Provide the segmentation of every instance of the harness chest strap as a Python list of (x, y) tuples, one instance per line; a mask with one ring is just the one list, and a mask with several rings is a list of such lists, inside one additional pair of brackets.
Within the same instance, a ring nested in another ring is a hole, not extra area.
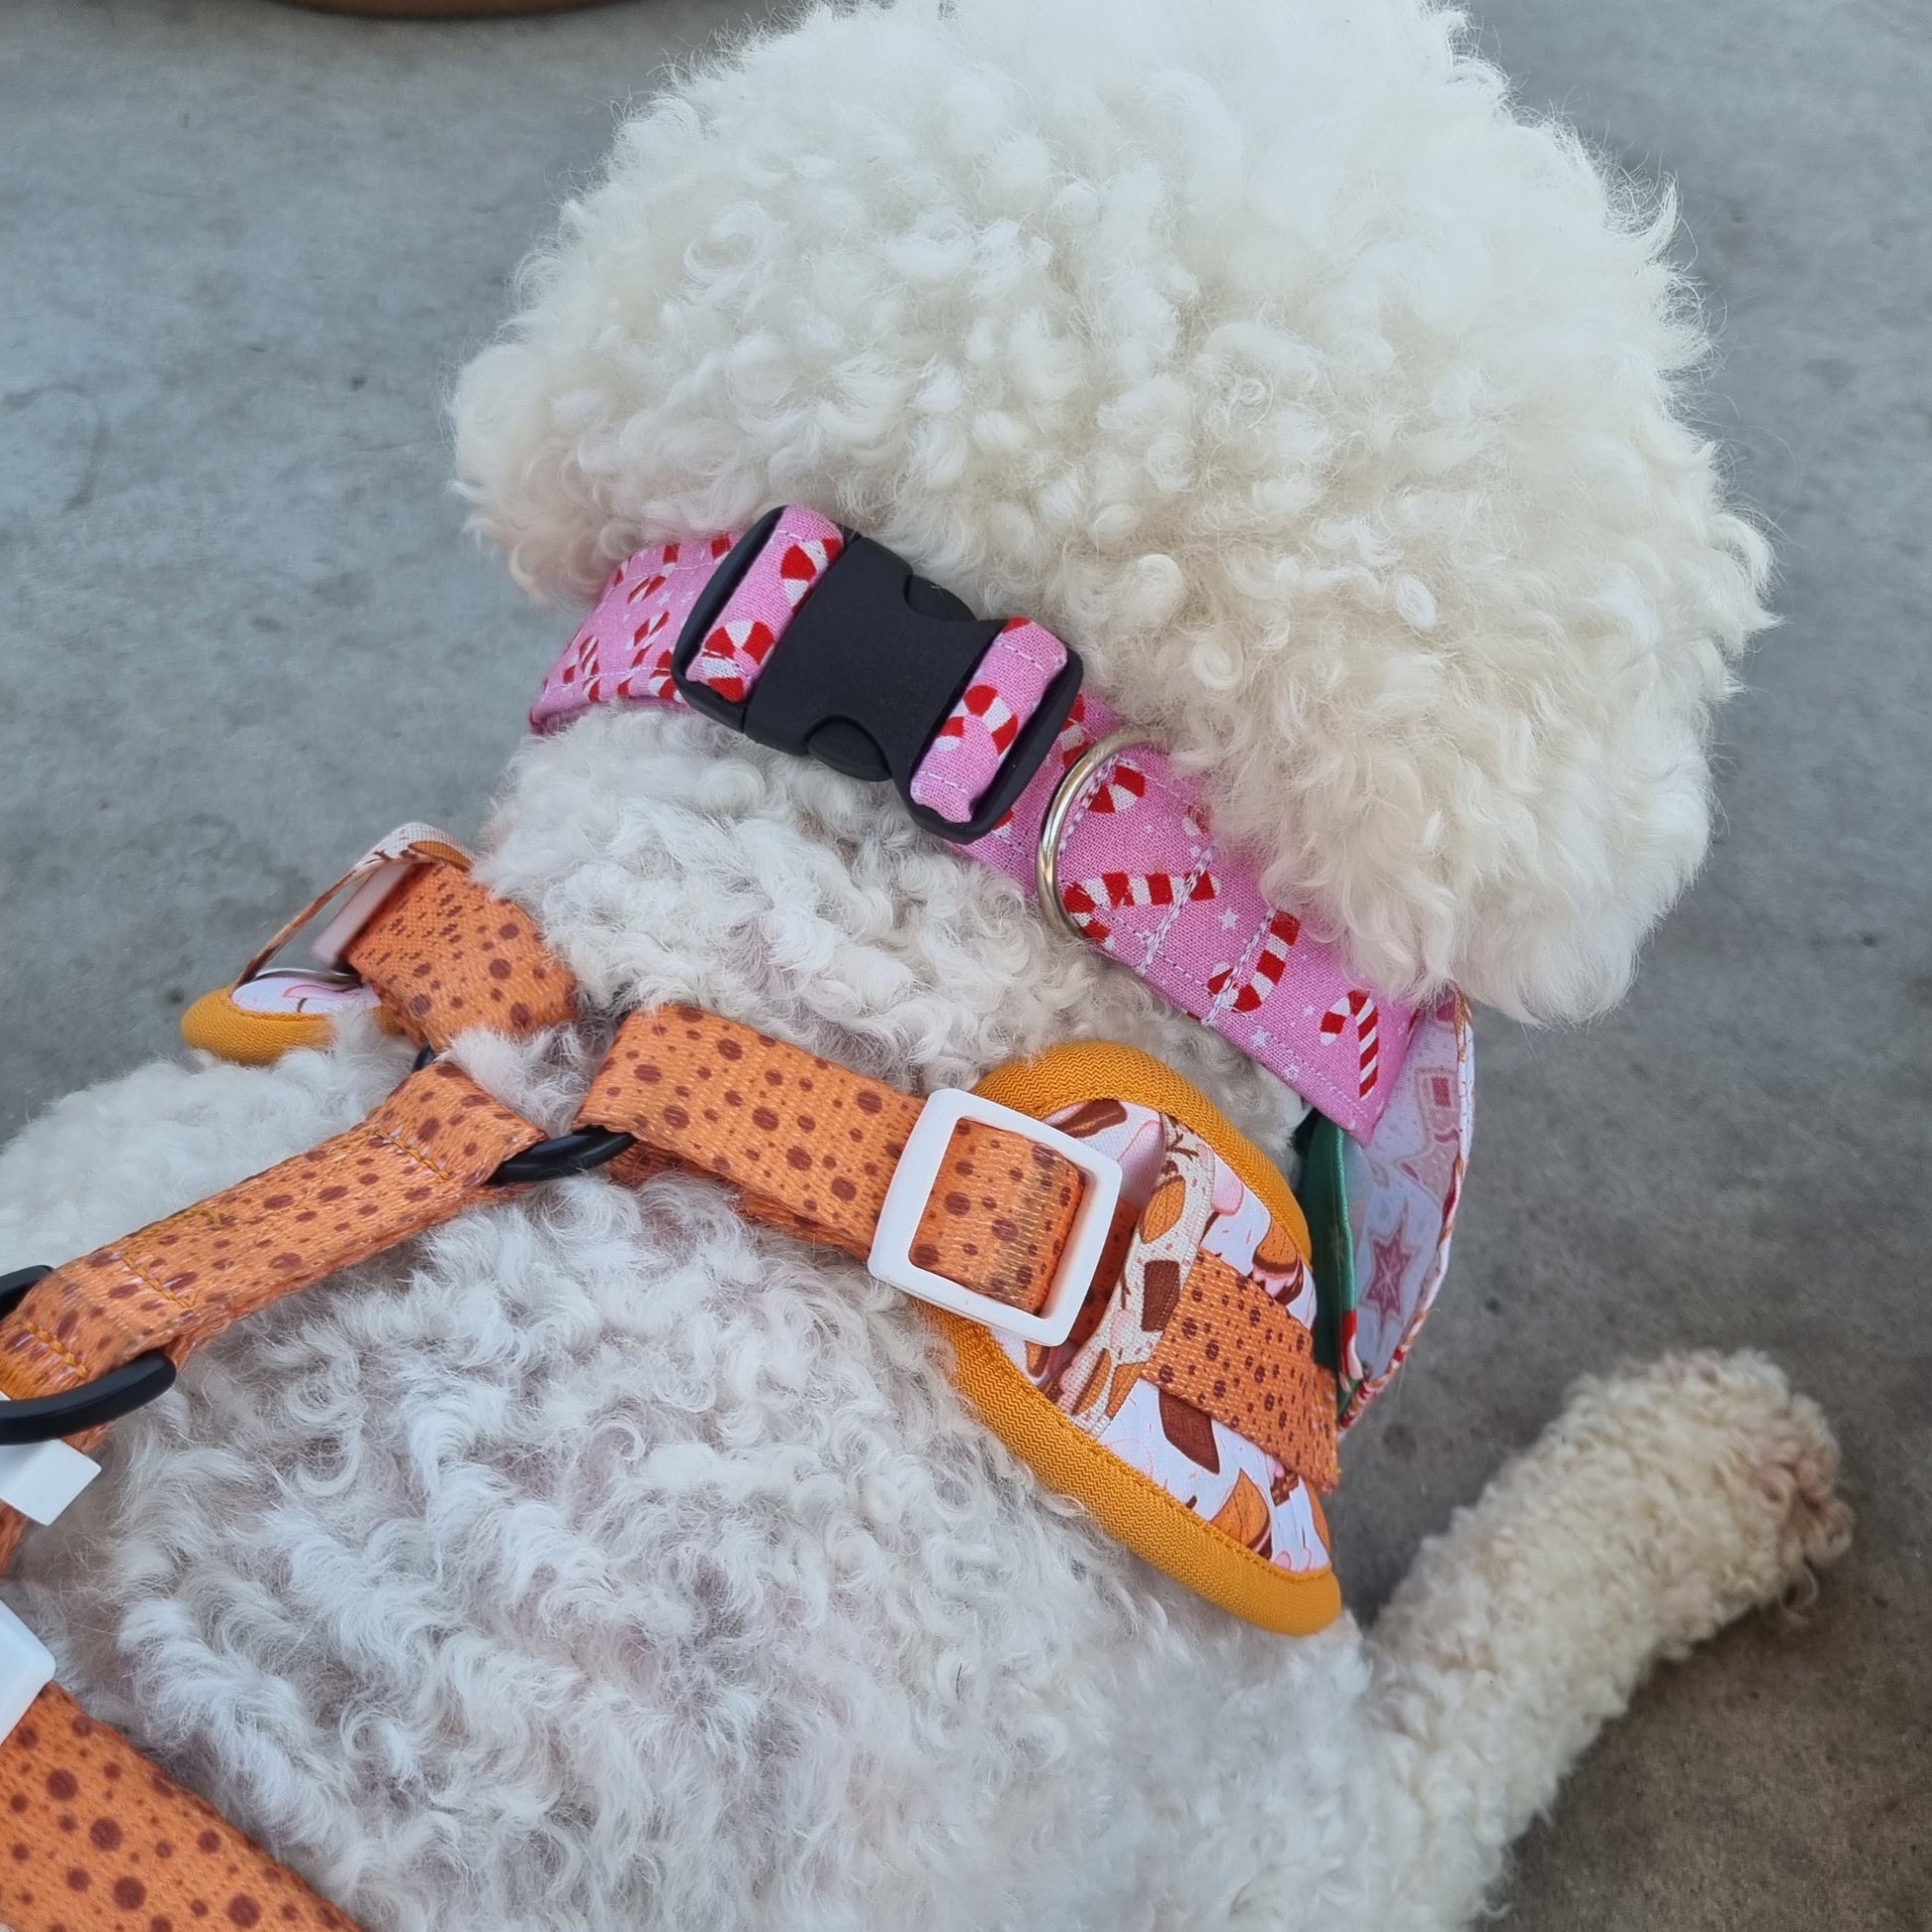
[[(432, 826), (411, 823), (390, 832), (330, 887), (284, 924), (247, 964), (235, 982), (204, 995), (182, 1018), (187, 1043), (242, 1063), (265, 1064), (298, 1047), (327, 1047), (335, 1034), (335, 1016), (345, 1010), (374, 1010), (384, 1026), (438, 1051), (471, 1027), (525, 1035), (575, 1018), (575, 987), (569, 971), (548, 951), (527, 911), (490, 895), (470, 876), (471, 857), (457, 841)], [(339, 898), (343, 907), (315, 940), (313, 969), (275, 969), (270, 964), (292, 938)]]
[[(872, 1258), (893, 1182), (925, 1104), (898, 1090), (693, 1007), (646, 1010), (626, 1018), (583, 1104), (579, 1122), (631, 1133), (639, 1146), (613, 1165), (615, 1177), (634, 1182), (675, 1165), (734, 1185), (746, 1216), (866, 1262)], [(1080, 1204), (1081, 1175), (1059, 1153), (993, 1124), (962, 1120), (949, 1138), (906, 1249), (916, 1267), (1029, 1316), (1039, 1313), (1054, 1280)]]
[[(540, 1131), (440, 1060), (416, 1071), (359, 1127), (44, 1277), (0, 1329), (0, 1390), (15, 1400), (59, 1395), (150, 1353), (177, 1362), (250, 1312), (434, 1226), (490, 1193), (504, 1164), (538, 1143)], [(881, 1235), (906, 1179), (908, 1146), (945, 1093), (927, 1102), (696, 1008), (672, 1006), (629, 1015), (582, 1104), (583, 1125), (636, 1139), (612, 1172), (633, 1184), (674, 1166), (733, 1184), (748, 1216), (879, 1266)], [(945, 1133), (928, 1170), (916, 1172), (901, 1247), (911, 1272), (944, 1278), (992, 1325), (1025, 1335), (1069, 1282), (1075, 1294), (1044, 1342), (1063, 1343), (1091, 1284), (1104, 1289), (1134, 1235), (1157, 1240), (1173, 1219), (1158, 1201), (1110, 1226), (1114, 1202), (1067, 1137), (998, 1104), (993, 1118), (939, 1119)], [(1174, 1325), (1154, 1358), (1156, 1379), (1203, 1412), (1267, 1445), (1285, 1464), (1320, 1489), (1334, 1483), (1334, 1383), (1307, 1360), (1307, 1330), (1215, 1254), (1202, 1250), (1174, 1270), (1168, 1309), (1145, 1331)], [(1280, 1182), (1269, 1214), (1282, 1231), (1291, 1268), (1307, 1259), (1307, 1228)], [(1098, 1193), (1101, 1224), (1077, 1268), (1068, 1262)], [(0, 1561), (16, 1547), (25, 1519), (0, 1511)]]
[(350, 1920), (107, 1727), (88, 1719), (66, 1692), (49, 1683), (0, 1749), (0, 1921), (16, 1932), (195, 1932), (199, 1928), (259, 1928), (259, 1932), (355, 1932)]
[[(487, 1096), (455, 1066), (438, 1063), (416, 1072), (358, 1127), (146, 1229), (43, 1276), (0, 1320), (0, 1394), (13, 1403), (67, 1394), (150, 1361), (165, 1385), (190, 1351), (259, 1307), (414, 1236), (452, 1216), (480, 1192), (502, 1162), (542, 1141), (540, 1131)], [(442, 843), (425, 848), (405, 837), (424, 828), (403, 828), (316, 903), (387, 865), (394, 871), (345, 935), (346, 955), (390, 1025), (427, 1047), (440, 1048), (467, 1027), (496, 1020), (504, 1032), (525, 1033), (575, 1017), (575, 986), (522, 909), (490, 895), (469, 876), (467, 855)], [(0, 1567), (8, 1561), (26, 1524), (24, 1513), (0, 1499)], [(98, 1438), (85, 1429), (67, 1438), (82, 1451)], [(401, 838), (414, 857), (385, 858)]]
[[(869, 1261), (899, 1157), (926, 1103), (695, 1007), (649, 1009), (626, 1019), (583, 1105), (579, 1121), (633, 1133), (639, 1146), (613, 1164), (614, 1176), (635, 1182), (671, 1164), (736, 1186), (746, 1216)], [(1285, 1464), (1324, 1490), (1338, 1477), (1333, 1382), (1308, 1359), (1306, 1331), (1213, 1252), (1198, 1252), (1175, 1280), (1175, 1306), (1161, 1322), (1160, 1384), (1274, 1450)], [(968, 1118), (953, 1130), (908, 1247), (918, 1266), (1009, 1307), (1035, 1313), (1052, 1285), (1078, 1206), (1080, 1176), (1056, 1153), (1026, 1137)], [(1288, 1253), (1307, 1258), (1307, 1225), (1285, 1186), (1276, 1195)], [(1094, 1276), (1111, 1281), (1137, 1223), (1131, 1208), (1121, 1215)], [(995, 1075), (988, 1087), (1013, 1092), (1015, 1080)], [(1116, 1062), (1138, 1060), (1123, 1049), (1109, 1049)], [(1065, 1058), (1080, 1064), (1090, 1056), (1076, 1048)]]
[[(174, 1215), (54, 1270), (31, 1289), (20, 1309), (0, 1328), (0, 1390), (13, 1402), (72, 1391), (147, 1354), (162, 1353), (175, 1364), (251, 1312), (447, 1221), (482, 1192), (502, 1162), (542, 1140), (542, 1131), (498, 1103), (454, 1065), (439, 1061), (413, 1074), (361, 1125)], [(11, 1556), (27, 1519), (0, 1509), (0, 1562)]]
[(577, 1018), (573, 977), (548, 949), (527, 911), (489, 894), (471, 877), (467, 866), (440, 856), (412, 866), (360, 926), (344, 938), (341, 957), (378, 997), (389, 1022), (419, 1043), (442, 1051), (461, 1034), (478, 1026), (521, 1036)]

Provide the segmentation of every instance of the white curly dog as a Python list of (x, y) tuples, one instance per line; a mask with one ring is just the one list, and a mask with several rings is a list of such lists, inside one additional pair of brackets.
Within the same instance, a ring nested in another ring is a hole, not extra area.
[[(582, 1177), (480, 1213), (242, 1324), (110, 1442), (107, 1476), (26, 1551), (9, 1592), (76, 1693), (375, 1932), (709, 1928), (1452, 1928), (1480, 1910), (1514, 1837), (1649, 1667), (1783, 1593), (1846, 1541), (1827, 1426), (1763, 1359), (1696, 1356), (1583, 1385), (1549, 1433), (1429, 1546), (1376, 1623), (1288, 1640), (1242, 1625), (1132, 1559), (1005, 1452), (953, 1392), (928, 1321), (856, 1266), (745, 1223), (712, 1182)], [(524, 313), (464, 374), (456, 405), (461, 482), (523, 584), (578, 601), (643, 542), (741, 527), (767, 505), (802, 500), (878, 537), (986, 612), (1028, 612), (1078, 645), (1108, 702), (1164, 736), (1280, 897), (1342, 936), (1362, 974), (1550, 1019), (1601, 1009), (1705, 849), (1708, 715), (1760, 612), (1766, 555), (1678, 407), (1705, 345), (1695, 304), (1665, 258), (1673, 212), (1606, 179), (1567, 132), (1519, 120), (1454, 19), (1412, 0), (910, 0), (893, 12), (822, 10), (646, 105), (526, 277)], [(764, 751), (705, 720), (651, 706), (596, 713), (517, 758), (482, 876), (528, 906), (602, 1008), (685, 998), (917, 1090), (1076, 1035), (1128, 1040), (1166, 1059), (1268, 1145), (1303, 1111), (1275, 1079), (908, 821), (891, 793)], [(349, 1126), (398, 1079), (407, 1049), (355, 1030), (261, 1070), (158, 1064), (59, 1105), (0, 1161), (0, 1255), (61, 1260)], [(473, 1039), (466, 1063), (544, 1118), (568, 1115), (585, 1053)]]

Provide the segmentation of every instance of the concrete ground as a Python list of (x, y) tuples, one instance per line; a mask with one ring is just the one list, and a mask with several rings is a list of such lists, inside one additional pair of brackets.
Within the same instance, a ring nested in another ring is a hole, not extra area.
[[(1932, 1223), (1932, 840), (1928, 840), (1927, 456), (1931, 435), (1932, 17), (1917, 0), (1491, 2), (1481, 32), (1532, 107), (1558, 106), (1613, 155), (1682, 177), (1689, 239), (1725, 343), (1708, 413), (1734, 451), (1739, 489), (1778, 535), (1786, 618), (1722, 726), (1727, 826), (1704, 881), (1664, 929), (1629, 1004), (1581, 1036), (1531, 1036), (1485, 1018), (1481, 1126), (1456, 1274), (1417, 1365), (1353, 1446), (1342, 1525), (1343, 1570), (1362, 1608), (1385, 1595), (1419, 1541), (1550, 1417), (1575, 1374), (1681, 1344), (1767, 1347), (1825, 1403), (1842, 1433), (1861, 1541), (1799, 1627), (1755, 1620), (1655, 1679), (1525, 1845), (1508, 1902), (1516, 1927), (1777, 1932), (1932, 1927), (1932, 1347), (1921, 1310)], [(522, 24), (429, 28), (312, 17), (257, 0), (0, 0), (0, 1128), (66, 1091), (172, 1047), (176, 1014), (374, 831), (415, 815), (472, 828), (540, 669), (573, 619), (529, 613), (461, 536), (438, 404), (451, 370), (506, 310), (508, 275), (560, 192), (606, 145), (614, 97), (745, 17), (738, 6), (661, 0)]]

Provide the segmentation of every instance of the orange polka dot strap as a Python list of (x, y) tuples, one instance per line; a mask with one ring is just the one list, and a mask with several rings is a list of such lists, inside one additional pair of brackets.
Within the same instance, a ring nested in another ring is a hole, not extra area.
[(1313, 1359), (1314, 1299), (1306, 1222), (1283, 1174), (1198, 1092), (1157, 1061), (1126, 1047), (1076, 1041), (987, 1075), (979, 1091), (1111, 1153), (1124, 1170), (1116, 1240), (1066, 1340), (1036, 1348), (944, 1314), (938, 1316), (956, 1349), (955, 1381), (996, 1434), (1051, 1486), (1080, 1500), (1104, 1529), (1151, 1564), (1233, 1614), (1282, 1634), (1307, 1634), (1335, 1619), (1341, 1606), (1319, 1495), (1336, 1482), (1337, 1378)]
[[(472, 1027), (522, 1035), (575, 1018), (573, 976), (547, 949), (527, 912), (487, 892), (470, 877), (471, 857), (457, 842), (429, 825), (411, 824), (395, 829), (277, 930), (230, 985), (214, 989), (193, 1004), (180, 1023), (187, 1043), (242, 1063), (264, 1064), (297, 1047), (327, 1047), (343, 1013), (374, 1010), (385, 1025), (439, 1050)], [(272, 965), (294, 938), (333, 908), (334, 914), (315, 936), (308, 966)]]
[[(0, 1327), (0, 1392), (15, 1400), (63, 1392), (153, 1350), (177, 1361), (247, 1313), (446, 1220), (484, 1191), (500, 1163), (538, 1142), (540, 1131), (489, 1097), (455, 1066), (440, 1062), (415, 1073), (358, 1128), (41, 1278)], [(0, 1746), (0, 1820), (14, 1833), (0, 1870), (0, 1924), (13, 1932), (191, 1932), (197, 1927), (349, 1928), (349, 1922), (105, 1727), (89, 1722), (58, 1687), (47, 1685)], [(26, 1518), (0, 1506), (0, 1562), (13, 1554)], [(89, 1449), (101, 1432), (89, 1430), (74, 1446)]]
[[(1118, 1060), (1053, 1095), (1048, 1067), (1007, 1070), (1007, 1100), (941, 1094), (926, 1102), (698, 1009), (668, 1006), (626, 1019), (580, 1112), (584, 1130), (635, 1141), (612, 1172), (633, 1182), (674, 1166), (731, 1183), (748, 1215), (881, 1266), (881, 1246), (898, 1215), (904, 1266), (962, 1290), (1008, 1340), (989, 1354), (986, 1330), (947, 1319), (959, 1345), (960, 1383), (1007, 1442), (1140, 1553), (1235, 1612), (1277, 1629), (1312, 1629), (1335, 1612), (1324, 1526), (1311, 1492), (1333, 1482), (1333, 1379), (1310, 1358), (1303, 1278), (1307, 1231), (1280, 1177), (1236, 1136), (1188, 1127), (1197, 1098), (1137, 1073), (1151, 1118), (1168, 1120), (1165, 1166), (1110, 1228), (1124, 1159), (1081, 1152), (1117, 1131), (1126, 1110), (1091, 1098), (1123, 1087)], [(447, 1061), (419, 1068), (360, 1127), (32, 1282), (0, 1317), (0, 1393), (15, 1401), (64, 1395), (143, 1359), (176, 1364), (237, 1318), (421, 1232), (478, 1199), (543, 1137)], [(46, 1682), (53, 1662), (40, 1650), (0, 1748), (0, 1800), (16, 1833), (0, 1871), (0, 1926), (7, 1932), (187, 1932), (195, 1925), (348, 1927), (342, 1916)], [(481, 891), (456, 861), (415, 857), (350, 921), (341, 952), (401, 1028), (435, 1045), (478, 1024), (517, 1033), (571, 1018), (575, 991), (524, 915)], [(1146, 1475), (1120, 1435), (1145, 1416), (1186, 1467), (1221, 1484), (1180, 1498)], [(1023, 1339), (1051, 1297), (1068, 1314), (1046, 1350)], [(0, 1504), (0, 1565), (11, 1555), (26, 1519)]]
[(435, 862), (416, 865), (345, 947), (342, 957), (380, 998), (385, 1014), (417, 1042), (443, 1049), (460, 1034), (476, 1027), (520, 1035), (575, 1018), (575, 988), (571, 975), (549, 952), (529, 915), (514, 903), (493, 897), (456, 865)]
[[(618, 1177), (636, 1180), (672, 1165), (712, 1175), (738, 1188), (746, 1215), (864, 1260), (869, 1259), (898, 1163), (923, 1109), (920, 1099), (692, 1007), (663, 1007), (633, 1014), (624, 1023), (581, 1109), (582, 1122), (633, 1134), (639, 1145), (613, 1169)], [(1063, 1157), (1015, 1132), (966, 1120), (952, 1134), (908, 1246), (913, 1263), (1003, 1307), (1035, 1314), (1051, 1289), (1081, 1199), (1082, 1176)]]
[(86, 1718), (67, 1694), (50, 1684), (0, 1747), (0, 1923), (11, 1932), (354, 1932), (350, 1921), (106, 1727)]
[[(438, 1062), (413, 1074), (360, 1126), (182, 1211), (52, 1271), (37, 1283), (0, 1326), (0, 1392), (13, 1401), (69, 1391), (152, 1351), (179, 1363), (192, 1351), (254, 1311), (436, 1225), (479, 1196), (501, 1162), (541, 1140), (540, 1130), (495, 1101), (453, 1064)], [(26, 1522), (15, 1510), (0, 1505), (0, 1564), (10, 1557)]]

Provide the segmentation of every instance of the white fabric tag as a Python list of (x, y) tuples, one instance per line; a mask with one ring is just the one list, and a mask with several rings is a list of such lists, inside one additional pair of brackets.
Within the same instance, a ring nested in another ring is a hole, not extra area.
[(30, 1445), (0, 1446), (0, 1499), (41, 1526), (51, 1525), (99, 1472), (99, 1463), (62, 1440)]
[(12, 1610), (0, 1603), (0, 1743), (10, 1736), (16, 1725), (54, 1675), (54, 1660), (50, 1652)]

